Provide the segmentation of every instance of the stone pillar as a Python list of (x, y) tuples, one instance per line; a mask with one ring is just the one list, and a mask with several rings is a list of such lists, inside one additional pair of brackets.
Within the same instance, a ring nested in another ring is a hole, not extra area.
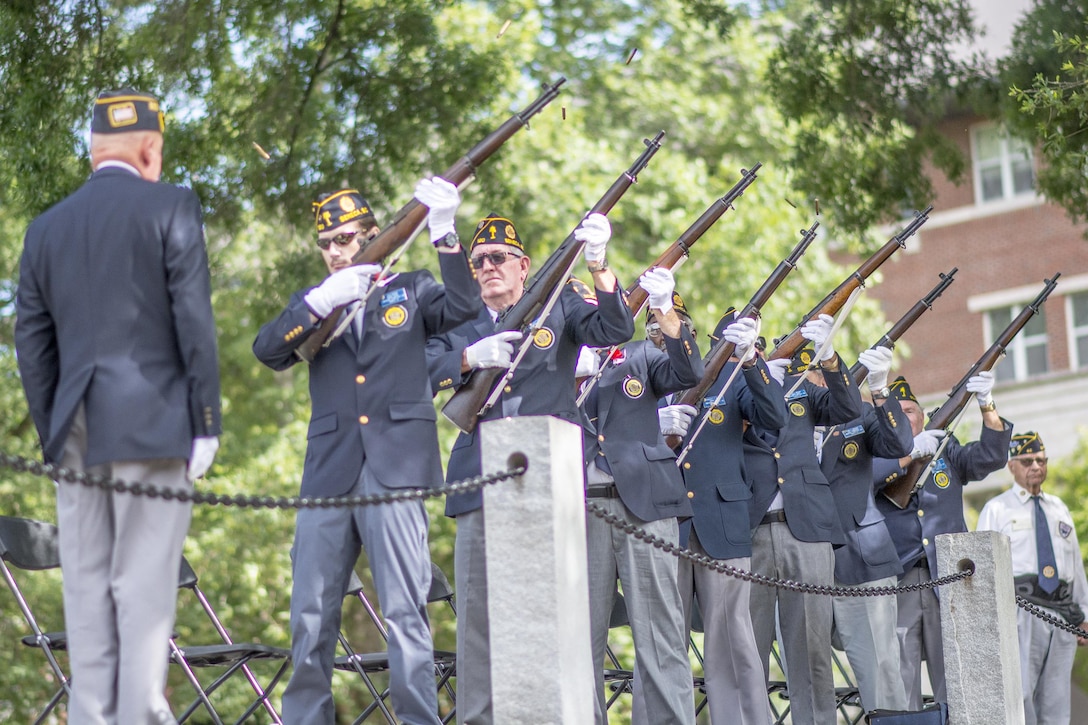
[(975, 574), (965, 579), (940, 588), (939, 593), (950, 725), (962, 725), (982, 723), (989, 725), (1022, 725), (1025, 721), (1020, 673), (1017, 631), (1017, 606), (1015, 602), (1009, 538), (997, 532), (978, 532), (938, 535), (936, 541), (938, 573), (941, 577), (960, 571), (962, 561), (973, 561)]
[(594, 722), (594, 674), (590, 638), (581, 427), (548, 415), (483, 421), (480, 427), (483, 472), (507, 469), (513, 456), (529, 460), (525, 476), (483, 488), (489, 602), (492, 690), (495, 723), (552, 724)]

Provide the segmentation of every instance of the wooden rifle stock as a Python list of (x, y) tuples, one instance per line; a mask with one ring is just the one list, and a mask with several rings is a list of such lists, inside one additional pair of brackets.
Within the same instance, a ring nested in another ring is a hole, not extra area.
[[(756, 179), (756, 173), (763, 165), (758, 162), (750, 170), (741, 168), (741, 178), (724, 196), (717, 200), (668, 248), (648, 267), (646, 271), (658, 267), (674, 270), (682, 260), (689, 256), (689, 250), (721, 217)], [(639, 286), (637, 278), (625, 291), (629, 307), (636, 320), (647, 301), (649, 295)]]
[[(954, 267), (947, 273), (940, 273), (940, 281), (927, 295), (917, 302), (904, 316), (900, 318), (872, 348), (881, 347), (893, 349), (895, 344), (910, 327), (927, 311), (932, 308), (933, 304), (953, 281), (958, 268)], [(850, 373), (855, 383), (860, 386), (868, 374), (868, 368), (860, 362), (856, 362), (850, 369)]]
[[(529, 282), (519, 300), (501, 315), (496, 325), (496, 331), (523, 331), (545, 307), (552, 294), (569, 280), (569, 272), (585, 244), (576, 240), (573, 230), (543, 264), (540, 270)], [(478, 420), (498, 378), (508, 372), (500, 368), (480, 368), (471, 370), (466, 380), (453, 394), (442, 409), (443, 414), (463, 432), (470, 433), (475, 430)], [(661, 131), (652, 139), (643, 139), (646, 148), (632, 166), (623, 172), (589, 212), (607, 215), (627, 190), (637, 181), (637, 177), (660, 147), (665, 132)]]
[[(815, 238), (819, 222), (815, 222), (808, 230), (801, 230), (802, 237), (787, 258), (780, 262), (736, 318), (745, 317), (755, 319), (759, 317), (762, 309), (777, 289), (795, 267), (807, 248)], [(684, 391), (674, 398), (673, 403), (689, 405), (701, 411), (700, 403), (735, 351), (735, 344), (720, 337), (703, 359), (704, 365), (704, 374), (695, 386)], [(666, 436), (666, 443), (675, 450), (682, 442), (680, 436)]]
[[(1002, 358), (1008, 345), (1038, 311), (1055, 287), (1061, 273), (1057, 273), (1050, 279), (1045, 281), (1044, 288), (1037, 297), (1020, 312), (952, 389), (946, 401), (929, 415), (925, 430), (947, 430), (966, 405), (973, 394), (965, 389), (969, 379), (980, 372), (991, 370)], [(912, 460), (905, 475), (882, 490), (882, 494), (900, 509), (905, 508), (914, 492), (926, 482), (919, 478), (929, 462), (928, 458)]]
[(845, 304), (855, 290), (859, 287), (898, 249), (905, 247), (906, 241), (912, 235), (926, 222), (933, 206), (916, 215), (914, 220), (898, 234), (894, 236), (864, 262), (834, 290), (815, 306), (787, 336), (776, 341), (776, 347), (767, 357), (771, 359), (789, 359), (807, 342), (799, 330), (809, 320), (821, 314), (835, 315)]
[[(493, 154), (534, 116), (558, 96), (560, 88), (567, 79), (561, 77), (557, 82), (544, 88), (540, 96), (521, 111), (511, 116), (498, 128), (487, 136), (439, 176), (459, 187), (476, 172), (477, 168)], [(428, 208), (413, 198), (397, 212), (391, 224), (387, 226), (372, 240), (365, 244), (352, 258), (352, 265), (378, 263), (410, 239), (413, 232), (423, 224), (427, 217)], [(296, 350), (296, 355), (309, 363), (327, 342), (335, 329), (345, 305), (334, 309), (303, 342)]]

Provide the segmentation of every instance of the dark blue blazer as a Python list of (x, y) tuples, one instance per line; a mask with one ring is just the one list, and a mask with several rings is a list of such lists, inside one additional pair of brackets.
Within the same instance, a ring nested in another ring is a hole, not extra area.
[[(396, 275), (389, 284), (372, 294), (365, 309), (361, 342), (349, 330), (319, 352), (310, 365), (311, 416), (301, 488), (303, 496), (337, 496), (346, 494), (357, 480), (365, 459), (384, 488), (434, 487), (442, 481), (435, 412), (424, 351), (427, 337), (450, 329), (477, 315), (481, 302), (464, 254), (438, 254), (444, 286), (439, 284), (428, 270), (412, 271)], [(304, 300), (307, 289), (294, 293), (283, 313), (260, 329), (252, 348), (257, 358), (274, 370), (285, 370), (300, 360), (294, 351), (317, 327)]]
[[(603, 347), (626, 342), (634, 333), (633, 319), (619, 288), (611, 294), (596, 290), (596, 297), (583, 297), (574, 284), (567, 284), (497, 403), (483, 416), (485, 420), (511, 416), (552, 415), (580, 425), (581, 421), (576, 404), (575, 366), (580, 346)], [(463, 380), (460, 370), (462, 354), (466, 346), (496, 332), (486, 307), (476, 319), (428, 341), (427, 355), (432, 387), (435, 391), (459, 387)], [(479, 427), (471, 434), (461, 433), (454, 444), (447, 467), (446, 479), (451, 482), (481, 475)], [(447, 496), (446, 514), (453, 517), (482, 507), (482, 492), (473, 492)]]
[(826, 432), (822, 451), (821, 468), (829, 481), (847, 543), (836, 549), (835, 578), (841, 583), (855, 585), (902, 573), (895, 547), (888, 532), (883, 515), (876, 507), (873, 494), (872, 469), (874, 456), (897, 457), (909, 455), (914, 443), (910, 424), (897, 399), (891, 398), (878, 409), (866, 403), (863, 416), (848, 423), (834, 426)]
[[(902, 510), (880, 493), (876, 497), (877, 507), (884, 514), (888, 529), (896, 548), (904, 571), (913, 567), (922, 556), (926, 556), (931, 574), (937, 573), (935, 539), (938, 534), (967, 532), (963, 511), (962, 489), (969, 482), (981, 479), (1006, 465), (1012, 433), (1012, 424), (1002, 419), (1005, 429), (998, 431), (983, 427), (978, 441), (962, 444), (953, 436), (920, 491), (911, 496), (906, 507)], [(873, 466), (874, 488), (878, 492), (907, 473), (900, 465), (898, 459), (877, 458)]]
[(78, 404), (85, 403), (88, 437), (85, 465), (92, 466), (114, 461), (189, 457), (193, 438), (221, 433), (220, 392), (216, 339), (200, 202), (191, 190), (145, 180), (124, 169), (109, 166), (94, 173), (79, 189), (35, 219), (27, 229), (20, 267), (15, 342), (21, 378), (46, 461), (59, 462)]
[(697, 346), (688, 329), (683, 326), (680, 338), (665, 337), (666, 352), (646, 340), (631, 342), (622, 349), (621, 356), (607, 362), (595, 390), (596, 418), (586, 418), (587, 425), (583, 426), (585, 462), (587, 466), (600, 454), (607, 459), (622, 502), (633, 514), (644, 521), (691, 516), (692, 511), (674, 453), (666, 444), (660, 433), (657, 402), (660, 397), (696, 385), (702, 377), (703, 367)]
[[(749, 522), (752, 529), (760, 524), (777, 492), (781, 489), (787, 523), (796, 539), (809, 542), (827, 541), (837, 546), (846, 543), (829, 483), (816, 458), (813, 435), (815, 426), (845, 423), (862, 415), (862, 404), (859, 392), (840, 356), (838, 373), (824, 372), (825, 389), (806, 380), (786, 403), (788, 421), (775, 436), (755, 427), (749, 428), (744, 437), (745, 464), (753, 492)], [(784, 387), (788, 390), (793, 384), (789, 376)]]
[[(694, 511), (693, 523), (702, 546), (712, 558), (723, 559), (751, 556), (751, 528), (749, 524), (749, 503), (751, 491), (746, 475), (742, 444), (743, 431), (747, 421), (773, 431), (785, 425), (786, 414), (782, 387), (771, 377), (763, 360), (759, 359), (756, 365), (738, 374), (720, 402), (713, 404), (737, 364), (732, 361), (725, 366), (703, 400), (688, 436), (693, 436), (704, 413), (708, 419), (682, 463), (682, 471)], [(684, 530), (682, 543), (686, 546), (687, 538)], [(686, 438), (682, 450), (689, 444)]]

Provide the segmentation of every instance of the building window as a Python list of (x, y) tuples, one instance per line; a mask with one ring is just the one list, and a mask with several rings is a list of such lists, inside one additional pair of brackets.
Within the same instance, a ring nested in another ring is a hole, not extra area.
[(1072, 363), (1073, 369), (1079, 369), (1088, 368), (1088, 291), (1067, 295), (1069, 307), (1067, 315), (1072, 327), (1072, 349), (1074, 357)]
[[(1040, 308), (1039, 312), (1031, 317), (1026, 324), (1007, 347), (1005, 356), (994, 369), (995, 379), (999, 382), (1019, 381), (1048, 372), (1048, 351), (1045, 314), (1045, 308)], [(986, 312), (987, 339), (992, 342), (1005, 330), (1014, 318), (1023, 309), (1022, 305), (992, 309)]]
[(1034, 178), (1031, 149), (1025, 142), (1009, 137), (1001, 127), (993, 124), (985, 124), (972, 128), (972, 137), (974, 176), (977, 204), (1010, 199), (1020, 195), (1032, 193)]

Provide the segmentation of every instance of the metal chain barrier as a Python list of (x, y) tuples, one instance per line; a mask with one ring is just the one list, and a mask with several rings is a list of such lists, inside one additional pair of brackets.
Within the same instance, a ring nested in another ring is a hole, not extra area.
[(786, 580), (780, 580), (764, 575), (734, 567), (725, 563), (680, 547), (662, 539), (606, 511), (596, 504), (586, 502), (586, 507), (588, 511), (620, 531), (674, 555), (678, 558), (688, 560), (697, 565), (747, 581), (766, 586), (776, 587), (796, 592), (833, 596), (859, 597), (864, 596), (885, 596), (934, 588), (967, 578), (975, 573), (972, 567), (934, 580), (910, 585), (887, 587), (839, 587), (808, 584)]
[(1042, 608), (1032, 603), (1020, 595), (1016, 595), (1016, 602), (1018, 606), (1033, 615), (1039, 618), (1058, 629), (1075, 635), (1076, 636), (1082, 638), (1088, 637), (1088, 632), (1072, 625), (1065, 621), (1048, 613)]
[(0, 466), (37, 476), (46, 477), (58, 482), (76, 483), (89, 487), (95, 487), (114, 492), (200, 504), (228, 506), (241, 508), (296, 509), (336, 508), (375, 505), (438, 497), (448, 494), (465, 493), (481, 489), (485, 486), (523, 475), (528, 466), (519, 466), (503, 471), (479, 476), (432, 488), (405, 489), (377, 495), (321, 498), (230, 495), (159, 488), (145, 483), (124, 481), (97, 474), (89, 474), (61, 466), (43, 463), (0, 451)]

